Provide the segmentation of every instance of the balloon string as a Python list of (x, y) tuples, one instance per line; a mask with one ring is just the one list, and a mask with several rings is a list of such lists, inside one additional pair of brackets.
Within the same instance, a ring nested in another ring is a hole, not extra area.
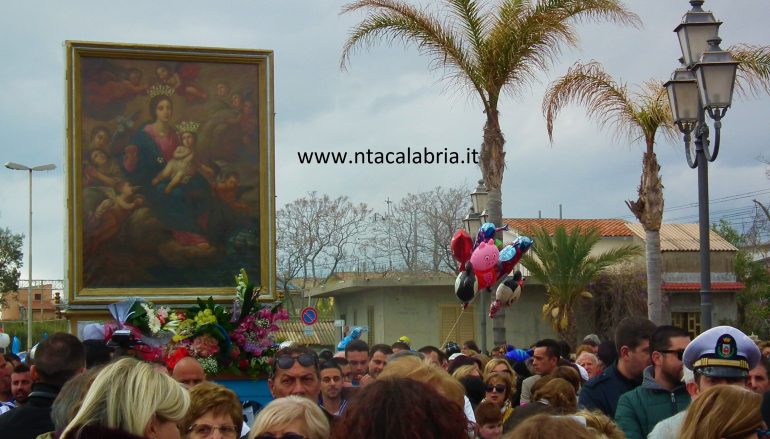
[[(441, 346), (441, 350), (445, 350), (446, 344), (448, 341), (468, 306), (462, 306), (462, 309), (444, 341)], [(482, 294), (482, 291), (481, 291), (473, 297), (473, 299), (466, 305), (469, 305), (474, 302), (479, 295)]]

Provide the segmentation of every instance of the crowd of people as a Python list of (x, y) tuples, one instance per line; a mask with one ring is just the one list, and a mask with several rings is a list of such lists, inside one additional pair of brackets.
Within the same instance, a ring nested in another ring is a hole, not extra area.
[(618, 324), (613, 341), (589, 335), (574, 352), (567, 343), (544, 338), (523, 349), (499, 345), (486, 356), (473, 341), (413, 349), (406, 336), (392, 344), (369, 345), (362, 340), (351, 340), (342, 352), (315, 351), (305, 346), (291, 345), (278, 350), (273, 358), (267, 383), (273, 398), (249, 423), (236, 393), (209, 380), (195, 358), (183, 358), (169, 371), (164, 364), (143, 362), (127, 355), (115, 358), (70, 334), (57, 333), (40, 343), (29, 366), (10, 353), (0, 359), (0, 438), (119, 439), (239, 438), (258, 439), (384, 439), (611, 438), (693, 438), (704, 439), (770, 437), (770, 379), (770, 345), (759, 344), (734, 327), (720, 326), (708, 330), (693, 339), (687, 331), (670, 325), (656, 326), (645, 318), (629, 317)]

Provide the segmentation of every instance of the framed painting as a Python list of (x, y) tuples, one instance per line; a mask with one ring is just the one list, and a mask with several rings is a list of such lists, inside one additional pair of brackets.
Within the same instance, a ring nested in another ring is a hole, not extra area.
[(69, 305), (96, 305), (134, 295), (165, 303), (186, 303), (200, 296), (233, 299), (235, 277), (242, 267), (264, 292), (275, 291), (273, 51), (209, 48), (129, 45), (68, 41), (67, 46), (67, 151), (68, 265), (67, 280)]

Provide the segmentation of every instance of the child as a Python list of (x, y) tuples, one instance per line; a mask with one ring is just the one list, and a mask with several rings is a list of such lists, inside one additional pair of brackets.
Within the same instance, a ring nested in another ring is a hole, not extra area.
[(477, 407), (475, 412), (476, 422), (478, 426), (476, 439), (499, 439), (502, 435), (503, 424), (502, 421), (502, 416), (499, 407), (494, 403), (487, 401), (482, 401)]
[(140, 196), (135, 194), (136, 188), (132, 186), (128, 181), (120, 180), (115, 184), (114, 188), (109, 188), (104, 191), (109, 196), (97, 208), (88, 220), (88, 244), (86, 249), (86, 253), (92, 253), (117, 234), (132, 212), (140, 207), (144, 204), (144, 199)]
[(194, 149), (197, 138), (196, 132), (199, 124), (192, 122), (183, 122), (178, 125), (178, 129), (181, 134), (181, 144), (176, 147), (171, 158), (167, 163), (163, 170), (151, 181), (152, 185), (155, 186), (163, 180), (170, 179), (170, 181), (164, 190), (167, 195), (169, 193), (180, 184), (186, 184), (196, 171), (196, 164), (194, 160)]

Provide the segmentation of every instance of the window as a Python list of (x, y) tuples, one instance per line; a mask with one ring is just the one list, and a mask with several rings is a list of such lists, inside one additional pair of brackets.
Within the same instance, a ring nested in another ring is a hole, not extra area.
[(35, 293), (34, 296), (34, 300), (40, 301), (42, 296), (40, 293)]
[(467, 340), (475, 340), (475, 308), (472, 304), (464, 310), (457, 304), (451, 305), (439, 305), (440, 321), (440, 339), (437, 346), (446, 341), (454, 341), (459, 344)]
[(694, 338), (701, 333), (701, 318), (700, 312), (672, 312), (672, 324), (689, 332), (691, 337)]

